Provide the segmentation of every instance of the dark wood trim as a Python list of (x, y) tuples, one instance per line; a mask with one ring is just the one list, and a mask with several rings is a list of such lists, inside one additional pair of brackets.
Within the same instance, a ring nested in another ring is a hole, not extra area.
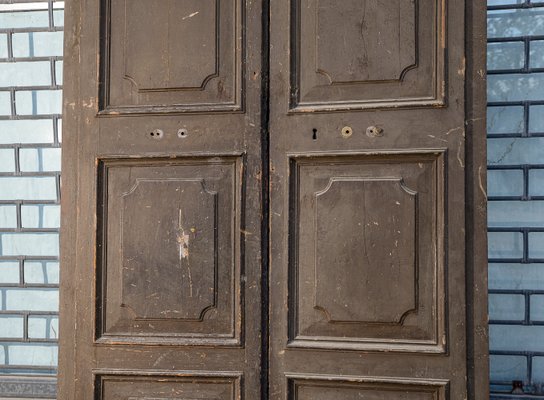
[(469, 399), (489, 399), (489, 371), (487, 281), (487, 188), (486, 172), (487, 168), (486, 137), (486, 62), (487, 16), (486, 1), (467, 0), (466, 5), (466, 98), (466, 202), (466, 260), (467, 276), (466, 280), (467, 308), (467, 353), (468, 395)]
[[(74, 244), (77, 230), (78, 204), (78, 156), (76, 152), (62, 151), (62, 160), (61, 220), (60, 241), (60, 254), (61, 264), (65, 266), (60, 273), (61, 286), (60, 295), (59, 312), (62, 316), (59, 321), (59, 372), (58, 376), (59, 398), (69, 398), (75, 387), (76, 342), (77, 328), (74, 324), (76, 313), (76, 274), (75, 270), (77, 249)], [(63, 137), (63, 148), (75, 149), (79, 148), (80, 129), (79, 118), (80, 114), (74, 111), (76, 105), (80, 100), (80, 74), (73, 74), (64, 82), (63, 89), (64, 102), (63, 109), (63, 129), (66, 133)], [(65, 5), (65, 23), (66, 29), (64, 35), (64, 67), (71, 71), (79, 71), (81, 18), (83, 5), (78, 1), (68, 1)], [(70, 105), (65, 99), (71, 99), (74, 103)]]

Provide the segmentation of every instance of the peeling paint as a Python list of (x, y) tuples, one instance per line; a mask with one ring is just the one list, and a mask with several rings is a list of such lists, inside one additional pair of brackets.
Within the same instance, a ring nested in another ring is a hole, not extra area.
[(184, 230), (182, 226), (182, 211), (180, 207), (179, 211), (178, 224), (178, 229), (177, 240), (179, 252), (179, 260), (188, 258), (189, 254), (189, 241), (190, 237)]

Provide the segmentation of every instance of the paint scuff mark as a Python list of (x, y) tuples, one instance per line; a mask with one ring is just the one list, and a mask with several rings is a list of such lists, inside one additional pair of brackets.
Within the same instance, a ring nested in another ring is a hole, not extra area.
[(90, 97), (88, 102), (84, 100), (82, 102), (83, 107), (93, 109), (95, 108), (96, 101), (95, 98)]
[(199, 14), (198, 10), (197, 12), (192, 13), (182, 18), (182, 20), (185, 20), (193, 17)]
[(182, 211), (183, 210), (179, 209), (178, 228), (178, 232), (177, 239), (179, 254), (179, 260), (188, 258), (189, 254), (189, 241), (190, 237), (184, 230), (182, 226)]
[(464, 134), (464, 127), (462, 126), (459, 127), (453, 128), (444, 133), (444, 135), (448, 135), (454, 132), (462, 130)]
[(153, 364), (152, 367), (154, 368), (160, 365), (161, 362), (172, 353), (172, 350), (169, 351), (161, 354)]
[(484, 187), (482, 179), (482, 175), (483, 167), (481, 166), (479, 166), (478, 170), (478, 174), (479, 188), (485, 199), (487, 202), (487, 193), (485, 188)]
[[(191, 268), (189, 260), (189, 246), (190, 234), (186, 233), (182, 225), (182, 210), (183, 209), (179, 208), (178, 221), (178, 226), (177, 239), (179, 258), (179, 265), (180, 269), (183, 268), (182, 262), (185, 260), (187, 261), (187, 269), (189, 288), (189, 296), (193, 298), (193, 283), (192, 279)], [(197, 231), (194, 227), (190, 229), (193, 233)]]
[(464, 168), (464, 164), (462, 156), (463, 146), (463, 141), (460, 141), (457, 151), (457, 159), (459, 163), (461, 168)]
[(457, 72), (459, 73), (457, 74), (463, 77), (465, 76), (466, 66), (466, 60), (463, 56), (462, 62), (461, 60), (461, 65)]

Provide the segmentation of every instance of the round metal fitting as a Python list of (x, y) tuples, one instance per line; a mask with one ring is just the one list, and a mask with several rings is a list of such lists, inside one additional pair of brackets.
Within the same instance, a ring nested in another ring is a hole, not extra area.
[(348, 138), (348, 137), (352, 136), (353, 132), (353, 130), (350, 126), (346, 126), (342, 128), (341, 133), (344, 138)]

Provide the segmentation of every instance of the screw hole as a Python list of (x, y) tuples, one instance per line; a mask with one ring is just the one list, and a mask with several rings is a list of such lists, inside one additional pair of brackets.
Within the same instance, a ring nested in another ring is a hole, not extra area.
[(186, 129), (179, 129), (177, 133), (177, 136), (180, 138), (186, 138), (188, 135), (188, 133)]
[(163, 135), (164, 135), (163, 131), (159, 129), (155, 129), (149, 133), (149, 136), (154, 139), (162, 139)]
[(366, 132), (367, 136), (372, 137), (379, 137), (383, 135), (383, 130), (381, 127), (377, 126), (371, 126), (367, 128)]
[(312, 136), (313, 140), (317, 140), (317, 129), (314, 128), (313, 130), (313, 134)]
[(341, 134), (344, 138), (348, 138), (353, 134), (353, 130), (352, 127), (348, 126), (344, 126), (341, 130)]

